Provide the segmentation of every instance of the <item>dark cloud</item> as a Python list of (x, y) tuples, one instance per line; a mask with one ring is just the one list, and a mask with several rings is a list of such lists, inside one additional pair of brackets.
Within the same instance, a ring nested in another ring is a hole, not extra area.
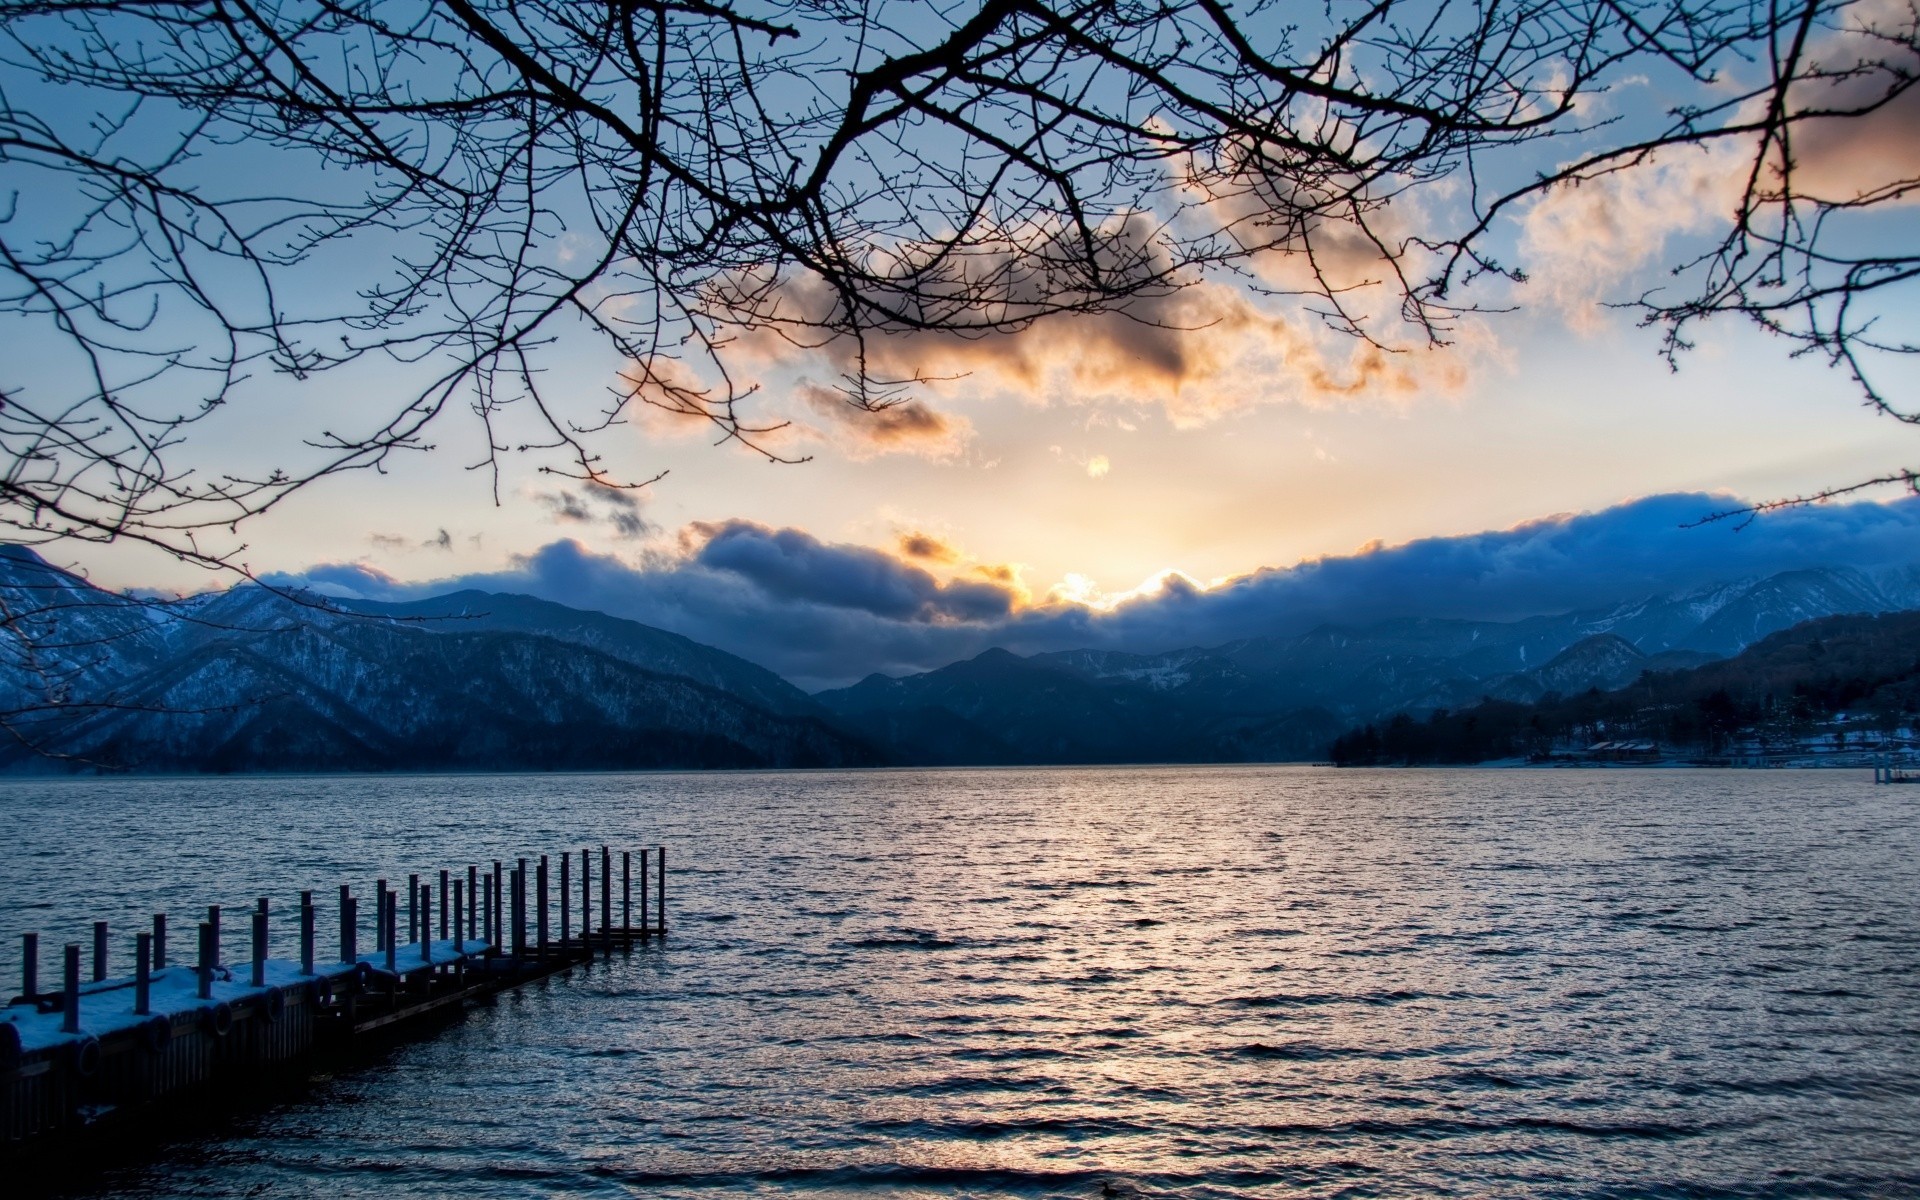
[(622, 539), (635, 539), (654, 530), (654, 526), (643, 518), (638, 495), (633, 490), (606, 486), (589, 481), (583, 484), (580, 492), (568, 488), (533, 493), (532, 499), (549, 510), (555, 523), (563, 524), (604, 525)]
[(874, 548), (822, 542), (809, 533), (737, 521), (693, 527), (679, 555), (652, 554), (637, 565), (558, 540), (496, 573), (405, 586), (363, 565), (328, 565), (307, 572), (306, 581), (341, 594), (399, 598), (467, 588), (530, 594), (667, 628), (767, 665), (809, 688), (843, 683), (874, 671), (897, 674), (930, 669), (997, 645), (1022, 653), (1086, 646), (1155, 651), (1253, 636), (1298, 634), (1321, 624), (1362, 625), (1405, 616), (1505, 619), (1585, 608), (1814, 565), (1869, 567), (1920, 562), (1920, 498), (1881, 504), (1827, 505), (1772, 514), (1742, 529), (1729, 522), (1686, 530), (1680, 526), (1726, 504), (1726, 498), (1695, 494), (1651, 497), (1593, 513), (1547, 518), (1506, 530), (1418, 541), (1258, 571), (1207, 591), (1173, 576), (1156, 592), (1103, 612), (1061, 603), (1026, 605), (1016, 576), (981, 571), (950, 582)]
[(376, 548), (387, 551), (425, 549), (452, 550), (452, 536), (446, 528), (439, 528), (433, 536), (417, 541), (411, 538), (391, 534), (375, 533), (369, 535), (368, 540)]
[(930, 572), (868, 547), (827, 544), (800, 530), (775, 530), (743, 520), (718, 524), (697, 524), (692, 527), (702, 542), (692, 560), (699, 566), (730, 572), (757, 585), (772, 601), (809, 603), (859, 610), (890, 620), (921, 623), (950, 621), (984, 622), (1009, 616), (1016, 600), (1011, 592), (988, 582), (956, 581), (942, 585)]

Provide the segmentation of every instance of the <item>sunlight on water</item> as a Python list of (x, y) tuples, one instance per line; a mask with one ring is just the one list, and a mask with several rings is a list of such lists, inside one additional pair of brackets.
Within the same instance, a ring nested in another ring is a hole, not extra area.
[(1336, 772), (1282, 767), (618, 776), (15, 782), (0, 788), (13, 853), (0, 868), (0, 966), (13, 990), (20, 930), (41, 929), (47, 957), (99, 915), (128, 933), (156, 907), (189, 917), (200, 904), (320, 891), (516, 853), (667, 842), (673, 864), (670, 943), (497, 998), (434, 1038), (406, 1045), (203, 1140), (174, 1143), (86, 1182), (83, 1191), (148, 1195), (697, 1195), (805, 1191), (816, 1195), (1223, 1196), (1760, 1196), (1920, 1194), (1920, 795), (1834, 772)]

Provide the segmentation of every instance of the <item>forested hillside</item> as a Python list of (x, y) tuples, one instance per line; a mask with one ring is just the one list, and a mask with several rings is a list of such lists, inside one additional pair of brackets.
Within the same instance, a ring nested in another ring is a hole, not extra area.
[(1687, 670), (1643, 673), (1638, 680), (1618, 690), (1546, 695), (1531, 705), (1490, 698), (1468, 708), (1435, 711), (1423, 721), (1404, 713), (1350, 731), (1334, 741), (1330, 756), (1341, 765), (1469, 763), (1520, 757), (1540, 759), (1600, 742), (1645, 741), (1650, 751), (1720, 756), (1738, 747), (1768, 749), (1827, 739), (1838, 744), (1887, 735), (1920, 722), (1920, 612), (1822, 618), (1764, 638), (1736, 657)]

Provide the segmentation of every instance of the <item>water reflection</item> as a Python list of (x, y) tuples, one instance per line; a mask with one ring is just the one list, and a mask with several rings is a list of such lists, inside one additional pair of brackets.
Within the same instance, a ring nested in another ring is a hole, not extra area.
[(17, 852), (0, 868), (6, 953), (27, 926), (75, 939), (95, 914), (131, 926), (148, 912), (398, 875), (512, 851), (666, 841), (675, 855), (670, 943), (499, 999), (443, 1034), (316, 1086), (308, 1096), (89, 1183), (90, 1190), (153, 1194), (526, 1195), (809, 1191), (816, 1194), (1269, 1196), (1455, 1192), (1480, 1196), (1804, 1195), (1920, 1193), (1920, 1004), (1917, 840), (1910, 800), (1852, 778), (1766, 773), (1356, 772), (1232, 768), (691, 776), (613, 776), (8, 784), (0, 796)]

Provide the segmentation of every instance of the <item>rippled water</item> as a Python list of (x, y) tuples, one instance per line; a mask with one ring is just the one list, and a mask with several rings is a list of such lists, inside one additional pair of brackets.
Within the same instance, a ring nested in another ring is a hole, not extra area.
[(1175, 769), (12, 783), (0, 788), (11, 853), (0, 867), (0, 968), (16, 979), (19, 930), (80, 942), (94, 915), (131, 925), (151, 910), (276, 895), (588, 842), (673, 847), (670, 942), (495, 999), (451, 1027), (239, 1120), (220, 1137), (171, 1143), (89, 1179), (85, 1191), (147, 1195), (701, 1195), (802, 1191), (824, 1196), (1665, 1196), (1920, 1196), (1920, 789), (1876, 788), (1852, 773), (1341, 771), (1281, 768)]

